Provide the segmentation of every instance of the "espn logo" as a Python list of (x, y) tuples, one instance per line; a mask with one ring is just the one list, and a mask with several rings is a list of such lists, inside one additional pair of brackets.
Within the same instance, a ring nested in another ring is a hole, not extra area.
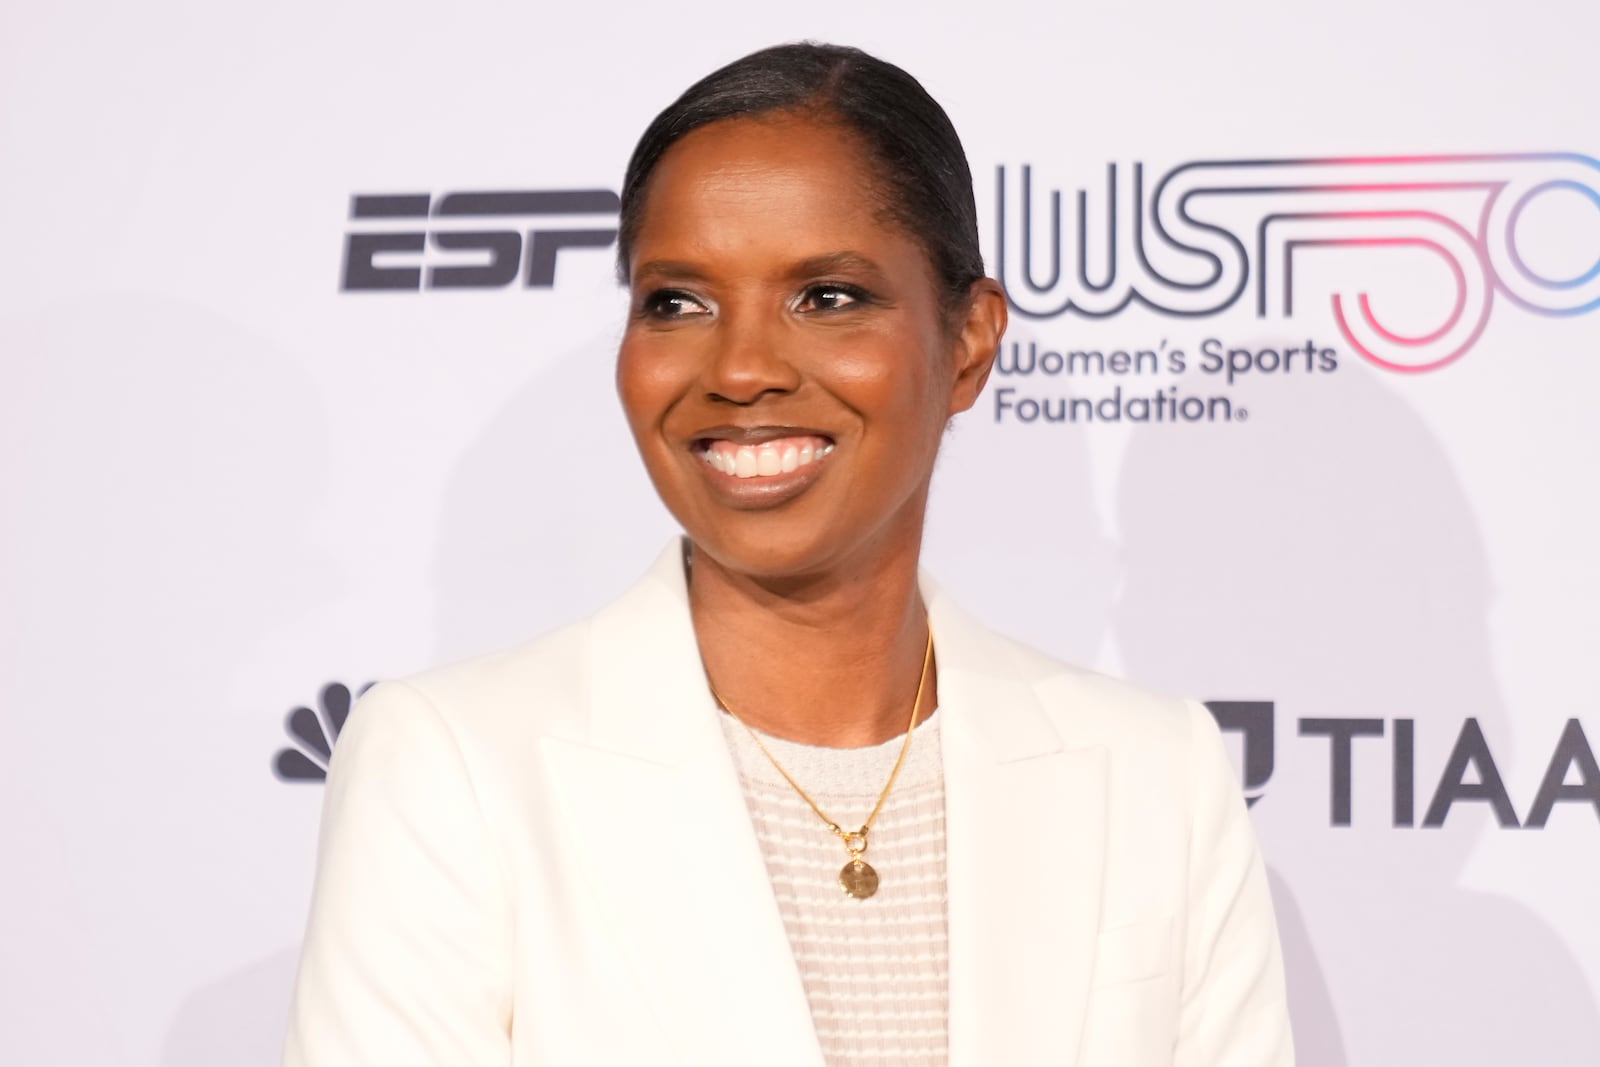
[[(619, 196), (608, 189), (580, 189), (428, 194), (357, 194), (351, 197), (350, 221), (355, 225), (346, 236), (341, 286), (342, 291), (419, 291), (423, 289), (482, 289), (507, 287), (521, 277), (525, 288), (552, 288), (559, 254), (566, 249), (607, 249), (615, 242)], [(510, 220), (537, 220), (536, 225), (510, 224)], [(564, 227), (549, 225), (557, 219), (572, 223)]]

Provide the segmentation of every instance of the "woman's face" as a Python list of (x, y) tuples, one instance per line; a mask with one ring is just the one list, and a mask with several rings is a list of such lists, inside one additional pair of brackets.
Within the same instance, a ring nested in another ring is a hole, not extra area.
[(885, 552), (917, 551), (933, 461), (948, 417), (974, 404), (1004, 328), (1004, 303), (991, 281), (977, 285), (971, 309), (946, 317), (930, 261), (919, 242), (884, 216), (878, 178), (856, 142), (839, 128), (788, 115), (720, 121), (695, 131), (667, 150), (650, 179), (630, 264), (631, 308), (617, 367), (618, 390), (644, 462), (660, 495), (699, 549), (730, 570), (762, 577), (797, 577), (866, 563)]

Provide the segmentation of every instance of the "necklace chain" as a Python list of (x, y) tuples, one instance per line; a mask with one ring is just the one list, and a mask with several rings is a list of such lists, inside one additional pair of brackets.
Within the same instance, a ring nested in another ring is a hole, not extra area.
[[(933, 644), (930, 626), (919, 681), (903, 743), (890, 775), (873, 808), (858, 830), (849, 831), (829, 817), (777, 759), (750, 724), (731, 708), (707, 677), (707, 684), (716, 702), (745, 728), (760, 750), (780, 774), (827, 827), (833, 833), (842, 840), (851, 858), (840, 878), (848, 892), (857, 897), (869, 896), (876, 890), (877, 877), (861, 858), (866, 849), (868, 832), (883, 808), (907, 756), (918, 720), (932, 662)], [(870, 885), (863, 884), (862, 871), (870, 875)]]

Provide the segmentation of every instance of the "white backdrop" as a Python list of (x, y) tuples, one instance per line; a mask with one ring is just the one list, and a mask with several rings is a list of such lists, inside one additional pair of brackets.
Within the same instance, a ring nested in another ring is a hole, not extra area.
[[(1020, 305), (991, 394), (949, 436), (930, 519), (929, 567), (981, 617), (1052, 652), (1210, 701), (1254, 702), (1255, 729), (1231, 732), (1275, 882), (1303, 1062), (1311, 1067), (1492, 1067), (1600, 1063), (1600, 699), (1594, 679), (1600, 604), (1600, 310), (1600, 129), (1592, 100), (1600, 10), (1589, 0), (1523, 5), (1294, 5), (867, 4), (768, 11), (712, 0), (674, 11), (656, 5), (149, 3), (11, 6), (0, 12), (0, 231), (0, 711), (9, 769), (0, 777), (0, 1049), (19, 1065), (273, 1065), (310, 884), (320, 787), (303, 775), (338, 716), (322, 694), (507, 643), (592, 610), (644, 568), (672, 528), (635, 460), (609, 381), (623, 303), (605, 249), (560, 250), (552, 285), (347, 290), (348, 234), (477, 231), (522, 234), (505, 261), (441, 246), (377, 256), (380, 268), (518, 265), (540, 230), (605, 230), (606, 212), (459, 219), (440, 212), (447, 192), (617, 189), (628, 150), (650, 116), (701, 73), (756, 46), (808, 36), (862, 45), (910, 68), (950, 110), (971, 155), (987, 256)], [(432, 218), (351, 218), (353, 196), (427, 196)], [(1135, 422), (1153, 394), (1196, 398), (1210, 418)], [(1078, 189), (1087, 189), (1088, 252), (1078, 279)], [(1057, 235), (1048, 193), (1063, 190)]]

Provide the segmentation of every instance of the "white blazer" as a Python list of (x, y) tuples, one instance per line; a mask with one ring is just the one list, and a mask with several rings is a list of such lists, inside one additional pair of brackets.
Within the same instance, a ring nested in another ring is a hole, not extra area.
[[(635, 588), (594, 617), (512, 650), (375, 687), (351, 714), (329, 769), (315, 889), (288, 1032), (285, 1067), (525, 1067), (563, 1065), (824, 1067), (804, 991), (697, 652), (677, 542)], [(1235, 777), (1209, 713), (1052, 660), (976, 625), (924, 578), (937, 658), (946, 791), (950, 1067), (1289, 1067), (1293, 1060), (1280, 953), (1262, 862)]]

